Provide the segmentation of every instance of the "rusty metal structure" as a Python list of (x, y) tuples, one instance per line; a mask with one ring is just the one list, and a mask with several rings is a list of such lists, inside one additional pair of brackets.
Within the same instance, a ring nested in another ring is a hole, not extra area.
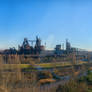
[(41, 39), (37, 36), (36, 35), (36, 40), (29, 40), (26, 38), (24, 38), (24, 40), (21, 46), (20, 44), (18, 47), (18, 49), (17, 51), (14, 47), (12, 48), (6, 49), (0, 54), (7, 54), (7, 55), (11, 54), (15, 55), (14, 54), (24, 55), (22, 54), (27, 55), (38, 55), (42, 52), (40, 51), (44, 51), (45, 50), (45, 46), (41, 44)]
[[(22, 45), (23, 46), (19, 46), (18, 53), (19, 54), (30, 54), (35, 55), (36, 54), (37, 55), (41, 53), (41, 51), (42, 51), (46, 48), (42, 45), (41, 44), (41, 39), (39, 38), (38, 37), (37, 35), (36, 40), (29, 40), (26, 38), (25, 37)], [(35, 41), (35, 45), (33, 47), (33, 44)], [(29, 44), (31, 41), (31, 45)]]

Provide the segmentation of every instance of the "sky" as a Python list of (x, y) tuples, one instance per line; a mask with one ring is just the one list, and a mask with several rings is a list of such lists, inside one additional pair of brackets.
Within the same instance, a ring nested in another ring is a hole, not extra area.
[(43, 46), (46, 42), (46, 45), (47, 49), (51, 49), (55, 47), (56, 44), (60, 44), (65, 43), (65, 40), (68, 39), (71, 43), (73, 47), (76, 47), (92, 51), (92, 0), (0, 0), (0, 49), (5, 49), (11, 47), (17, 47), (22, 44), (24, 37), (25, 37), (31, 40), (35, 39), (35, 36), (39, 36), (41, 38)]

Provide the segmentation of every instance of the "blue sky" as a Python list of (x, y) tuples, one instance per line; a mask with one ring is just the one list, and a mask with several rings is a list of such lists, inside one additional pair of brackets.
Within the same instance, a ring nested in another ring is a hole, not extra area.
[(3, 49), (11, 47), (17, 47), (19, 43), (20, 44), (21, 44), (25, 36), (26, 37), (29, 39), (35, 39), (36, 34), (37, 35), (41, 37), (43, 45), (46, 41), (47, 45), (47, 48), (52, 49), (50, 48), (54, 48), (56, 44), (66, 43), (65, 42), (65, 40), (67, 37), (74, 47), (83, 48), (83, 49), (92, 50), (92, 1), (90, 0), (0, 0), (0, 49)]

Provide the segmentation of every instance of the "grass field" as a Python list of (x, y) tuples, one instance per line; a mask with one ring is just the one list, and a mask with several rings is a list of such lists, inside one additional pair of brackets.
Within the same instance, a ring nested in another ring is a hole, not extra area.
[[(71, 66), (73, 64), (69, 62), (57, 62), (55, 63), (46, 63), (34, 64), (33, 66), (30, 64), (3, 64), (3, 69), (11, 69), (22, 68), (20, 69), (27, 68), (33, 68), (31, 67), (36, 68), (38, 66), (42, 68), (51, 68), (58, 67)], [(81, 61), (77, 64), (74, 65), (79, 65), (87, 63), (87, 62), (86, 62)]]

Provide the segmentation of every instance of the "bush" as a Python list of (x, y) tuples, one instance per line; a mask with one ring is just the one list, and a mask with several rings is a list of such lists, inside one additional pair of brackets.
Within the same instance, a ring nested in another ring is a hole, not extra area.
[(86, 84), (84, 83), (79, 83), (73, 80), (70, 81), (64, 85), (62, 87), (60, 84), (56, 90), (56, 92), (88, 92), (88, 88)]

